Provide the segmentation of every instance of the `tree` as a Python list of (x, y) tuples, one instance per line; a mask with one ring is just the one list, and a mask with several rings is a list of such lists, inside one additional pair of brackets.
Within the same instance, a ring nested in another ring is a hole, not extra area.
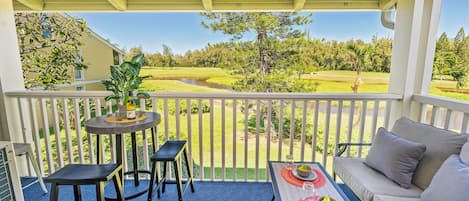
[(371, 46), (369, 45), (361, 45), (354, 43), (349, 43), (346, 48), (354, 54), (353, 61), (354, 71), (356, 71), (356, 78), (354, 83), (351, 87), (354, 93), (357, 93), (358, 91), (359, 86), (361, 82), (361, 78), (360, 75), (363, 68), (365, 67), (366, 63), (366, 59), (368, 59), (370, 51), (371, 51)]
[(127, 53), (126, 54), (124, 58), (126, 60), (130, 60), (134, 57), (138, 55), (143, 54), (143, 51), (141, 46), (137, 46), (139, 47), (134, 47), (130, 48), (129, 52)]
[[(250, 13), (201, 13), (202, 16), (206, 18), (206, 21), (202, 21), (202, 26), (213, 31), (219, 31), (227, 35), (231, 35), (233, 40), (245, 39), (251, 42), (245, 46), (251, 49), (245, 49), (248, 58), (246, 63), (240, 65), (234, 70), (243, 74), (243, 79), (238, 82), (236, 89), (246, 91), (261, 91), (265, 92), (274, 91), (284, 91), (290, 88), (291, 83), (285, 74), (290, 66), (287, 62), (281, 62), (296, 52), (283, 51), (279, 47), (281, 46), (281, 42), (287, 39), (299, 39), (304, 37), (305, 33), (299, 30), (299, 26), (311, 23), (310, 15), (304, 16), (296, 13), (286, 12), (271, 13), (265, 12), (254, 12)], [(254, 41), (247, 38), (253, 32), (256, 37)], [(279, 83), (286, 84), (282, 87)]]
[(455, 81), (456, 79), (456, 88), (459, 89), (465, 86), (466, 85), (467, 77), (469, 73), (469, 48), (468, 37), (466, 37), (463, 27), (458, 32), (454, 39), (453, 43), (454, 53), (456, 57), (456, 61), (452, 67), (450, 71), (450, 77), (451, 75)]
[(173, 54), (171, 48), (167, 45), (164, 44), (162, 45), (163, 49), (163, 66), (166, 67), (172, 67), (173, 65)]
[(74, 17), (53, 13), (16, 13), (15, 15), (18, 39), (25, 83), (25, 88), (42, 87), (45, 89), (53, 89), (59, 84), (70, 83), (72, 79), (73, 69), (81, 70), (87, 67), (84, 63), (80, 50), (81, 43), (78, 39), (85, 33), (86, 27), (85, 20)]

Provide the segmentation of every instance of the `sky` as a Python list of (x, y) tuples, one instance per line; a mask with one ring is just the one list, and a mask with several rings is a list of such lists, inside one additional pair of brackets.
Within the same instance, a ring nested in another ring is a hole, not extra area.
[[(72, 15), (80, 17), (85, 19), (89, 27), (103, 37), (110, 40), (115, 43), (120, 47), (128, 50), (132, 47), (142, 47), (145, 52), (153, 53), (157, 51), (161, 53), (163, 44), (168, 45), (174, 53), (181, 54), (189, 50), (200, 49), (209, 44), (231, 40), (229, 36), (203, 28), (200, 24), (203, 19), (198, 13), (179, 12), (149, 13), (87, 13), (69, 13)], [(392, 30), (387, 29), (382, 26), (380, 22), (380, 12), (363, 11), (361, 12), (314, 12), (312, 18), (313, 22), (303, 28), (309, 30), (311, 38), (324, 38), (327, 40), (334, 40), (345, 41), (351, 39), (361, 39), (369, 42), (373, 36), (392, 38), (393, 34)], [(446, 32), (449, 37), (454, 37), (460, 28), (463, 27), (468, 35), (469, 31), (469, 0), (443, 0), (440, 19), (439, 34)]]

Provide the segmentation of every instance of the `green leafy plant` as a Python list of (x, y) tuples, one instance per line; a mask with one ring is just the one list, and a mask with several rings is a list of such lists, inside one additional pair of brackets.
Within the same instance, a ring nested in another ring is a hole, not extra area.
[[(113, 92), (113, 95), (110, 95), (105, 98), (106, 101), (113, 99), (123, 101), (120, 103), (127, 103), (129, 98), (128, 91), (136, 91), (142, 83), (144, 79), (151, 77), (151, 75), (139, 76), (141, 68), (144, 63), (144, 54), (138, 54), (129, 61), (125, 61), (119, 66), (110, 66), (111, 78), (103, 81), (106, 89)], [(135, 95), (140, 98), (145, 98), (149, 97), (149, 94), (144, 92), (139, 92)]]

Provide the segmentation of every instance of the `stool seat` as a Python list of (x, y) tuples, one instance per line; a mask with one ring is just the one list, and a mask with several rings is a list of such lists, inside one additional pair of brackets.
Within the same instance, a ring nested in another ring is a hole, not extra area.
[[(178, 140), (174, 141), (167, 141), (157, 152), (152, 155), (151, 159), (152, 163), (152, 167), (149, 188), (148, 194), (147, 201), (152, 201), (152, 197), (155, 183), (156, 183), (156, 188), (159, 199), (160, 195), (160, 187), (162, 187), (162, 191), (164, 194), (166, 184), (172, 183), (167, 180), (167, 172), (168, 167), (167, 163), (173, 163), (174, 171), (176, 182), (174, 183), (177, 186), (178, 198), (179, 201), (183, 201), (183, 195), (186, 190), (190, 186), (192, 192), (194, 192), (193, 180), (192, 175), (192, 170), (190, 166), (190, 162), (188, 159), (186, 148), (186, 144), (187, 144), (185, 140)], [(186, 182), (182, 182), (182, 174), (180, 166), (180, 162), (181, 154), (183, 154), (185, 160), (185, 164), (187, 172), (187, 178)], [(159, 179), (157, 167), (157, 162), (163, 162), (163, 175), (161, 180)], [(183, 190), (183, 183), (187, 184)]]
[(151, 160), (154, 161), (173, 161), (177, 159), (183, 151), (186, 144), (186, 141), (181, 140), (179, 141), (168, 141), (162, 146), (160, 148), (156, 153), (151, 156)]
[(73, 185), (78, 184), (93, 183), (107, 181), (111, 180), (112, 178), (122, 167), (117, 164), (102, 164), (98, 165), (94, 164), (70, 164), (65, 166), (61, 169), (49, 176), (45, 179), (47, 182)]
[(106, 182), (111, 180), (113, 181), (117, 196), (116, 200), (125, 200), (123, 194), (122, 183), (119, 172), (122, 168), (122, 166), (118, 164), (69, 164), (55, 172), (44, 180), (51, 183), (51, 188), (50, 201), (59, 201), (59, 185), (73, 185), (74, 193), (74, 201), (81, 201), (81, 196), (80, 185), (87, 185), (94, 184), (96, 187), (96, 201), (105, 201), (104, 186)]

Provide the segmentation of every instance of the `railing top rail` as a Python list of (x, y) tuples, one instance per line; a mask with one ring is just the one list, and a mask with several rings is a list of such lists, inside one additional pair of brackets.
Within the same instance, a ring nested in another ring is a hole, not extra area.
[[(399, 100), (403, 97), (401, 95), (393, 94), (363, 93), (365, 94), (339, 93), (261, 93), (239, 92), (149, 92), (150, 96), (156, 98), (181, 98), (220, 99), (271, 99), (294, 100), (306, 100), (310, 99), (319, 100)], [(20, 90), (18, 91), (13, 91), (5, 92), (5, 95), (12, 97), (29, 98), (99, 98), (107, 96), (112, 93), (108, 91), (36, 91)]]
[(469, 102), (467, 101), (458, 100), (447, 98), (429, 95), (425, 95), (415, 94), (412, 97), (413, 100), (420, 103), (432, 105), (450, 109), (454, 111), (460, 111), (465, 113), (469, 113)]

